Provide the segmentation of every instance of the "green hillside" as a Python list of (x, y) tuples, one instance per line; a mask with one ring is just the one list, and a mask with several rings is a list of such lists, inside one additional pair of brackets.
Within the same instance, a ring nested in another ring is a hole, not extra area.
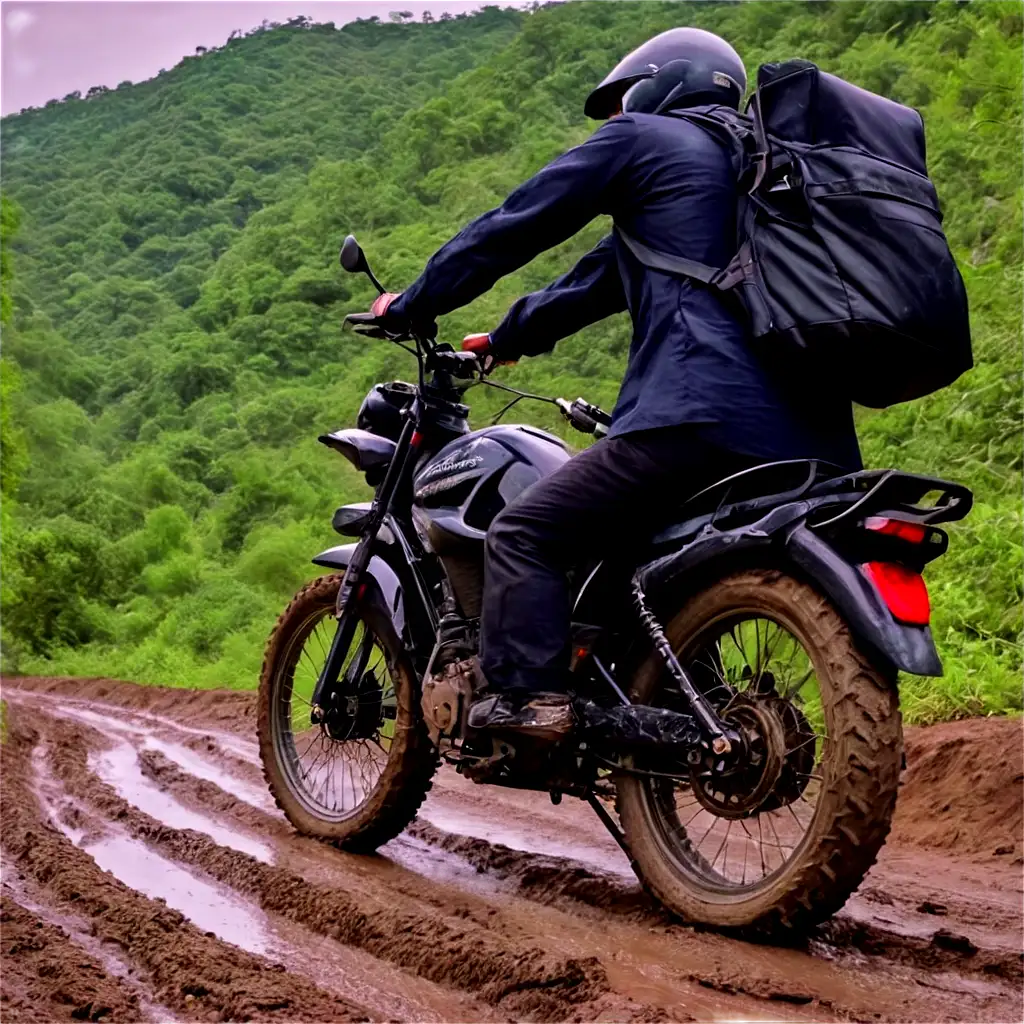
[[(3, 186), (21, 221), (12, 242), (5, 206), (5, 305), (14, 307), (4, 335), (3, 654), (7, 670), (100, 675), (194, 685), (253, 686), (266, 633), (291, 590), (312, 572), (308, 557), (334, 541), (328, 520), (336, 504), (364, 496), (366, 487), (347, 463), (315, 443), (320, 430), (349, 424), (370, 384), (413, 373), (407, 354), (340, 331), (343, 313), (369, 306), (370, 286), (337, 271), (336, 248), (345, 232), (356, 231), (382, 279), (395, 290), (412, 281), (433, 249), (549, 159), (594, 129), (581, 113), (584, 96), (625, 51), (663, 28), (692, 23), (728, 36), (753, 70), (761, 61), (800, 56), (924, 112), (931, 168), (971, 299), (977, 367), (947, 392), (886, 411), (857, 413), (866, 462), (953, 477), (976, 490), (977, 508), (952, 534), (950, 553), (928, 570), (934, 628), (948, 672), (942, 681), (905, 679), (903, 696), (913, 721), (1020, 707), (1021, 559), (1021, 8), (1019, 3), (594, 3), (564, 3), (527, 12), (496, 9), (429, 24), (354, 23), (339, 30), (298, 21), (235, 39), (145, 83), (68, 99), (2, 121)], [(504, 371), (510, 383), (612, 405), (629, 338), (627, 320), (615, 317), (563, 342), (553, 354)], [(441, 324), (451, 339), (493, 326), (516, 295), (549, 282), (608, 229), (597, 222)], [(562, 432), (543, 407), (519, 406), (518, 415)], [(483, 425), (499, 404), (476, 391), (475, 422)]]

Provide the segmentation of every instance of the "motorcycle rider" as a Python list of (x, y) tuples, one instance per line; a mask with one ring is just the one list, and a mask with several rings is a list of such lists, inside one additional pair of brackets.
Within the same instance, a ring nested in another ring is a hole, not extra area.
[[(488, 531), (480, 651), (481, 683), (468, 718), (472, 728), (514, 730), (546, 736), (566, 733), (574, 726), (569, 686), (569, 572), (586, 554), (623, 537), (646, 539), (674, 506), (714, 481), (755, 463), (814, 457), (851, 469), (862, 468), (850, 402), (825, 390), (798, 393), (750, 351), (741, 322), (720, 297), (696, 281), (645, 268), (614, 231), (548, 287), (519, 299), (491, 334), (469, 336), (463, 346), (479, 354), (485, 368), (549, 351), (558, 340), (612, 314), (628, 309), (634, 326), (628, 359), (609, 434), (524, 492), (498, 516)], [(624, 57), (588, 97), (584, 113), (606, 121), (587, 141), (557, 158), (509, 195), (501, 206), (477, 218), (432, 257), (418, 280), (401, 294), (380, 295), (372, 309), (389, 330), (434, 323), (435, 318), (468, 303), (540, 253), (568, 239), (598, 215), (610, 215), (615, 225), (648, 247), (714, 266), (725, 266), (735, 249), (736, 182), (728, 150), (703, 128), (671, 114), (678, 109), (718, 104), (738, 109), (746, 86), (744, 63), (725, 39), (693, 27), (664, 31)]]

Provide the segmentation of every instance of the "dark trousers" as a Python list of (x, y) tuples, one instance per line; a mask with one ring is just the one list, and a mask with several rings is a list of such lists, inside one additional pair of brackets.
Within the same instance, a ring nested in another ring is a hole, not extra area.
[(686, 425), (640, 432), (601, 440), (525, 491), (496, 518), (487, 533), (480, 664), (490, 688), (507, 691), (565, 691), (568, 673), (570, 597), (567, 573), (582, 562), (597, 555), (613, 536), (618, 550), (635, 544), (637, 555), (656, 530), (671, 521), (674, 508), (703, 488), (757, 461), (727, 452), (702, 439), (699, 426)]

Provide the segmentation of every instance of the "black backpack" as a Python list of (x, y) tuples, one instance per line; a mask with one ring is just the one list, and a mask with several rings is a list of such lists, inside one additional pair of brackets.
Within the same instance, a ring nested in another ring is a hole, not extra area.
[(973, 365), (965, 287), (944, 235), (936, 192), (926, 173), (923, 122), (918, 112), (842, 81), (804, 60), (761, 66), (747, 116), (720, 106), (670, 112), (705, 128), (732, 149), (738, 177), (737, 253), (725, 268), (715, 268), (650, 249), (620, 231), (621, 238), (641, 262), (650, 268), (691, 277), (737, 300), (756, 345), (765, 358), (811, 383), (823, 376), (860, 404), (878, 408), (920, 397), (949, 384)]

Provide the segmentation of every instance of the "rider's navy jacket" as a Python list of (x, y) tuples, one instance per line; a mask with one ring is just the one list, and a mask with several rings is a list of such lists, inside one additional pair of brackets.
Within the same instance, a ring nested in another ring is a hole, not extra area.
[[(608, 315), (628, 309), (634, 322), (628, 364), (614, 412), (612, 435), (682, 424), (705, 424), (702, 434), (723, 448), (768, 460), (816, 456), (853, 469), (861, 466), (850, 402), (821, 388), (817, 393), (791, 393), (748, 348), (742, 325), (717, 295), (697, 283), (643, 267), (613, 233), (604, 239), (569, 272), (543, 290), (518, 299), (492, 337), (495, 357), (510, 359), (549, 351), (558, 340)], [(735, 249), (735, 180), (726, 150), (700, 127), (667, 115), (631, 114), (611, 119), (582, 144), (559, 157), (509, 195), (501, 206), (477, 218), (430, 259), (421, 277), (392, 304), (392, 313), (424, 321), (469, 303), (499, 279), (570, 237), (598, 215), (606, 215), (648, 247), (722, 267)]]

